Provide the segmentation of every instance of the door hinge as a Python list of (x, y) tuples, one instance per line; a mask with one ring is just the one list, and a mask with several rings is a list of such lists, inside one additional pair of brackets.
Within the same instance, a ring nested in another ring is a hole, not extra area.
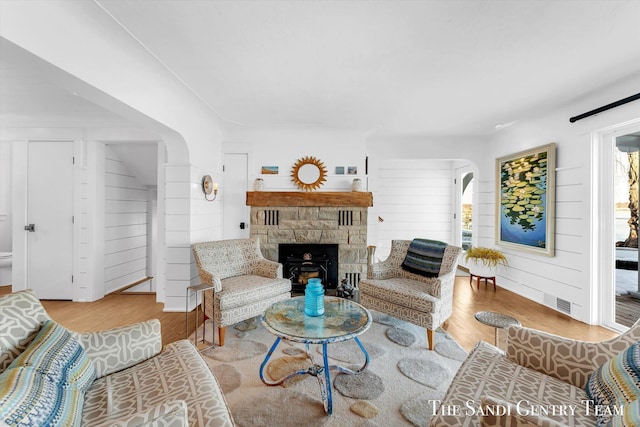
[(457, 184), (457, 180), (458, 179), (454, 178), (454, 185)]
[(222, 171), (225, 172), (225, 165), (222, 166)]
[(73, 284), (74, 282), (74, 277), (72, 274), (71, 281)]
[(457, 218), (457, 214), (455, 213), (453, 215), (455, 220)]
[(72, 216), (72, 224), (75, 224), (75, 216)]
[(72, 159), (72, 164), (75, 165), (75, 156), (73, 156)]

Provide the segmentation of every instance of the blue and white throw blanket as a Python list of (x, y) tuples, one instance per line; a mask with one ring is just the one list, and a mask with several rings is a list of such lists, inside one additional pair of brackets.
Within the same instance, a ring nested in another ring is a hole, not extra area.
[(448, 244), (444, 242), (425, 239), (415, 239), (410, 243), (404, 262), (403, 260), (402, 268), (407, 271), (429, 277), (437, 277), (440, 270), (445, 250)]

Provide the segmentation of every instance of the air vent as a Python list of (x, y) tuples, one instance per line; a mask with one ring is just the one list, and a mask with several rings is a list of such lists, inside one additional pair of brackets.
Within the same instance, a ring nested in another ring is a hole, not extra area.
[(264, 213), (264, 218), (265, 220), (264, 225), (268, 225), (275, 226), (279, 225), (279, 210), (265, 210)]
[(353, 211), (341, 210), (337, 212), (339, 216), (338, 220), (339, 226), (352, 226), (353, 224)]
[(571, 314), (571, 302), (557, 297), (556, 302), (556, 308), (560, 311), (567, 314)]

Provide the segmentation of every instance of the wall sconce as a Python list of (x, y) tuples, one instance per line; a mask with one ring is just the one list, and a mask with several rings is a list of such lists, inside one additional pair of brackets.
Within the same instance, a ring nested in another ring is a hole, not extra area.
[[(213, 181), (210, 175), (205, 175), (202, 180), (202, 189), (204, 193), (206, 201), (212, 201), (216, 199), (218, 191), (218, 183)], [(207, 198), (212, 193), (214, 194), (213, 198)]]

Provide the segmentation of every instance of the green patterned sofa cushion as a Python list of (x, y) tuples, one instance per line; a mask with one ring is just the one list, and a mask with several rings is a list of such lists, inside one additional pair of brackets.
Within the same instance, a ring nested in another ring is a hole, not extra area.
[(7, 370), (0, 375), (0, 422), (13, 426), (69, 426), (80, 425), (85, 393), (95, 378), (95, 368), (80, 345), (65, 328), (49, 320), (44, 325), (35, 338), (22, 354), (13, 361)]
[(157, 318), (147, 321), (102, 331), (81, 333), (74, 333), (74, 337), (79, 341), (94, 364), (97, 378), (101, 378), (112, 373), (128, 368), (153, 357), (160, 353), (162, 349), (161, 323)]
[[(568, 383), (514, 363), (504, 356), (501, 350), (483, 341), (479, 341), (459, 369), (447, 392), (437, 413), (432, 419), (429, 425), (433, 427), (496, 425), (507, 426), (540, 425), (555, 425), (581, 427), (593, 426), (597, 423), (592, 411), (588, 413), (583, 402), (588, 398), (585, 391)], [(488, 402), (503, 402), (502, 407), (514, 405), (511, 415), (497, 417), (487, 416), (478, 409), (483, 401)], [(541, 419), (534, 416), (530, 417), (534, 422), (527, 424), (518, 416), (541, 414), (536, 408), (552, 408), (554, 407), (574, 408), (570, 410), (545, 414), (554, 424), (543, 422), (537, 424)], [(460, 413), (456, 414), (451, 411), (442, 411), (446, 408), (462, 408)], [(473, 409), (468, 413), (469, 404)], [(497, 418), (493, 424), (491, 418)]]
[(601, 411), (602, 415), (598, 419), (598, 425), (606, 425), (611, 419), (610, 414), (619, 415), (615, 412), (640, 398), (640, 340), (633, 344), (597, 369), (589, 378), (585, 389), (590, 400), (597, 406), (611, 408), (610, 412), (606, 410)]
[(36, 335), (45, 321), (50, 319), (40, 302), (37, 298), (32, 290), (26, 290), (0, 296), (0, 373), (4, 372), (17, 356), (24, 351)]
[[(121, 420), (137, 419), (141, 414), (152, 414), (158, 410), (158, 405), (181, 401), (186, 402), (188, 422), (184, 425), (203, 427), (229, 427), (234, 426), (223, 393), (211, 371), (195, 347), (187, 340), (181, 340), (167, 345), (162, 353), (153, 358), (126, 369), (96, 380), (85, 395), (85, 407), (83, 411), (83, 427), (97, 427), (130, 426), (128, 422), (121, 424)], [(175, 418), (174, 410), (166, 409), (167, 416)]]

